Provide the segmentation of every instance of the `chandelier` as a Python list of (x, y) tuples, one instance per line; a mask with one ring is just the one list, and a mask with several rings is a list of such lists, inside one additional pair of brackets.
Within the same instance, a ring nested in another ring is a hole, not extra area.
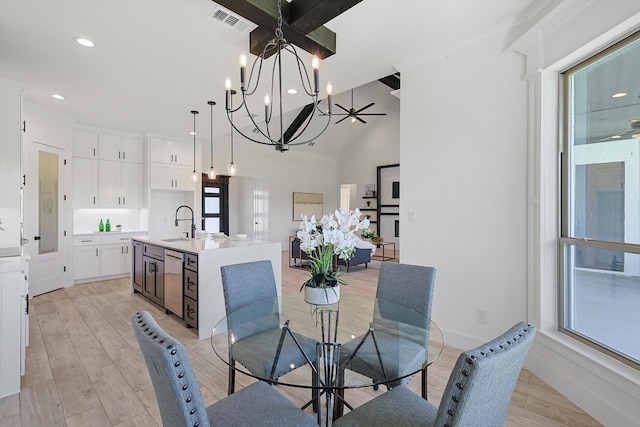
[[(313, 78), (313, 87), (305, 65), (298, 55), (295, 47), (285, 40), (282, 30), (282, 19), (281, 0), (277, 0), (278, 19), (274, 37), (264, 48), (261, 55), (255, 58), (247, 80), (246, 76), (247, 56), (243, 53), (240, 57), (240, 91), (242, 99), (237, 108), (233, 109), (232, 95), (233, 91), (231, 81), (228, 77), (225, 82), (226, 106), (227, 117), (233, 129), (247, 139), (256, 143), (273, 146), (280, 152), (287, 151), (292, 146), (311, 144), (327, 129), (330, 122), (332, 113), (332, 85), (328, 83), (326, 89), (328, 106), (326, 110), (322, 111), (319, 106), (319, 59), (315, 55), (312, 60)], [(293, 134), (285, 136), (285, 129), (283, 121), (283, 53), (287, 53), (293, 56), (302, 88), (310, 98), (311, 111)], [(268, 90), (264, 98), (264, 111), (263, 116), (251, 112), (248, 104), (249, 98), (257, 92), (264, 64), (265, 69), (271, 68), (270, 82), (266, 82)], [(242, 109), (250, 119), (253, 126), (252, 134), (243, 133), (234, 123), (232, 114)], [(309, 127), (316, 114), (320, 117), (326, 117), (326, 122), (320, 130), (314, 133)], [(266, 61), (270, 56), (274, 56), (273, 65), (267, 65)], [(279, 117), (272, 121), (274, 108)]]

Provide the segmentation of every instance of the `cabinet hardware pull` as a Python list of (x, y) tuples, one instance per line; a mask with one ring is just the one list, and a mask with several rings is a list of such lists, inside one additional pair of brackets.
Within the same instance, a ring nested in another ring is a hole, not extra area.
[(120, 206), (121, 202), (121, 197), (118, 197), (118, 203)]
[(118, 155), (118, 159), (121, 159), (121, 153), (119, 150)]
[(98, 248), (95, 249), (96, 253), (96, 256), (98, 256)]
[(80, 241), (84, 243), (88, 242), (92, 242), (92, 240), (82, 240)]
[(126, 152), (123, 151), (122, 154), (122, 159), (125, 160), (126, 158)]
[(122, 204), (125, 205), (126, 204), (125, 200), (127, 199), (123, 196), (122, 200), (123, 198)]
[(95, 206), (96, 202), (96, 198), (97, 197), (93, 196), (93, 203)]
[(93, 155), (95, 158), (96, 154), (96, 150), (97, 149), (93, 148)]

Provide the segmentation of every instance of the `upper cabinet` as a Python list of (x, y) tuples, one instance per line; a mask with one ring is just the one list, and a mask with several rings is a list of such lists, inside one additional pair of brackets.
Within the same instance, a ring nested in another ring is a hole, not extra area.
[(142, 138), (138, 138), (123, 136), (112, 134), (100, 133), (98, 137), (99, 143), (99, 148), (100, 160), (120, 161), (130, 163), (142, 163), (143, 159)]
[(137, 208), (142, 206), (143, 182), (143, 138), (87, 129), (74, 129), (73, 137), (74, 177), (74, 191), (73, 206), (77, 208), (88, 207), (117, 208)]
[(73, 157), (87, 158), (92, 159), (98, 159), (98, 134), (94, 131), (80, 129), (76, 129), (73, 131), (72, 142), (72, 153)]
[(165, 190), (194, 191), (194, 183), (192, 178), (194, 154), (194, 148), (192, 143), (171, 141), (167, 139), (153, 137), (149, 137), (149, 185), (150, 189)]
[(149, 139), (150, 162), (155, 163), (175, 164), (182, 165), (192, 166), (193, 164), (194, 149), (193, 144), (182, 142), (177, 142), (153, 137)]

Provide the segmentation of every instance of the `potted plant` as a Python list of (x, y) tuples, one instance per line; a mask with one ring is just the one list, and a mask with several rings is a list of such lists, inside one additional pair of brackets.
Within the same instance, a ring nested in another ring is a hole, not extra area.
[(370, 240), (376, 237), (376, 233), (370, 229), (368, 228), (366, 228), (360, 231), (360, 237), (364, 240)]
[(303, 214), (297, 236), (301, 241), (300, 248), (309, 255), (310, 265), (310, 278), (303, 283), (300, 290), (305, 290), (305, 301), (316, 305), (333, 304), (339, 300), (340, 284), (347, 284), (338, 270), (334, 256), (347, 261), (351, 258), (355, 250), (355, 243), (362, 230), (369, 228), (369, 222), (368, 218), (361, 219), (362, 215), (358, 209), (351, 212), (345, 209), (339, 209), (330, 214), (324, 215), (318, 223), (313, 215), (310, 220)]

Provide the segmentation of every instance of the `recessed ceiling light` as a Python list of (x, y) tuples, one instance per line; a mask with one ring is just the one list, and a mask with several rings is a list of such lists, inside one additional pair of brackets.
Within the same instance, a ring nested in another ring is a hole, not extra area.
[(85, 38), (77, 37), (75, 37), (74, 40), (75, 41), (79, 44), (85, 47), (94, 47), (94, 43), (90, 40)]
[(298, 91), (294, 88), (290, 88), (292, 89), (288, 89), (288, 93), (291, 95), (294, 95), (298, 93)]
[(56, 99), (61, 100), (67, 99), (66, 98), (66, 97), (62, 95), (58, 94), (52, 94), (51, 96)]
[(619, 139), (622, 137), (619, 135), (614, 135), (609, 138), (613, 139)]
[(620, 93), (616, 93), (611, 96), (614, 98), (618, 98), (622, 97), (627, 96), (627, 93), (623, 92), (618, 92)]
[(190, 131), (189, 134), (192, 135), (197, 135), (197, 133), (193, 131)]

